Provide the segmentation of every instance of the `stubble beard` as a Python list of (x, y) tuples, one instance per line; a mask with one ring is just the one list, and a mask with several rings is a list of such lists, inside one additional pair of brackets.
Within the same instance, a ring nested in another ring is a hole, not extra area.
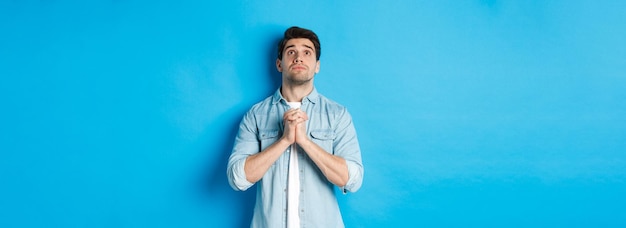
[(292, 75), (288, 77), (287, 78), (287, 82), (288, 80), (289, 84), (297, 86), (305, 85), (309, 83), (313, 80), (314, 76), (311, 76), (309, 77), (305, 75), (305, 76), (298, 75), (296, 74), (297, 75)]

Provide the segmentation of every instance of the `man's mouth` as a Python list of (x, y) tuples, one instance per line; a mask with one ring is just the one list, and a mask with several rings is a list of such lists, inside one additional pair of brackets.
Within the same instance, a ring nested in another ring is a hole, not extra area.
[(306, 70), (306, 67), (301, 65), (295, 65), (297, 66), (293, 66), (292, 69), (295, 70)]

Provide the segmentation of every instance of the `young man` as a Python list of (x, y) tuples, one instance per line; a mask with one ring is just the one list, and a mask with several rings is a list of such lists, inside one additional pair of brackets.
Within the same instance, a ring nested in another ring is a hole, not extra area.
[(227, 173), (230, 185), (236, 190), (244, 191), (258, 182), (255, 208), (251, 227), (344, 227), (334, 190), (335, 185), (344, 193), (357, 191), (362, 184), (363, 168), (360, 149), (351, 117), (346, 108), (318, 93), (313, 84), (315, 74), (319, 72), (321, 48), (317, 35), (313, 31), (297, 27), (291, 27), (285, 31), (283, 39), (279, 43), (276, 67), (282, 74), (282, 85), (273, 95), (254, 105), (245, 115), (241, 123), (228, 164)]

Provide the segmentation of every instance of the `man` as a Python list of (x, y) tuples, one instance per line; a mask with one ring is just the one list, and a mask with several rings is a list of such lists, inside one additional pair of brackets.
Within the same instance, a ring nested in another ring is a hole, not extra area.
[(315, 74), (319, 72), (321, 48), (317, 35), (313, 31), (297, 27), (291, 27), (285, 31), (283, 39), (279, 43), (276, 67), (282, 74), (282, 85), (273, 95), (254, 105), (245, 115), (241, 123), (228, 164), (227, 173), (230, 185), (236, 190), (245, 190), (257, 183), (256, 203), (251, 227), (344, 227), (334, 190), (335, 185), (344, 193), (357, 191), (362, 184), (363, 170), (359, 145), (351, 117), (346, 108), (318, 93), (313, 83)]

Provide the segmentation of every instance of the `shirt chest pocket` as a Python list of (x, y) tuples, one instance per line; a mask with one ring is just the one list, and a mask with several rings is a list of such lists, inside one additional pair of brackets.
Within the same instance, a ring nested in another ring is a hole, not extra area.
[(262, 151), (269, 146), (275, 142), (279, 137), (279, 130), (275, 129), (272, 129), (268, 130), (260, 130), (258, 134), (258, 138), (260, 142), (260, 147), (261, 145), (260, 151)]
[(333, 143), (336, 137), (336, 134), (331, 130), (313, 130), (309, 133), (312, 139), (317, 145), (321, 147), (329, 153), (333, 154)]

